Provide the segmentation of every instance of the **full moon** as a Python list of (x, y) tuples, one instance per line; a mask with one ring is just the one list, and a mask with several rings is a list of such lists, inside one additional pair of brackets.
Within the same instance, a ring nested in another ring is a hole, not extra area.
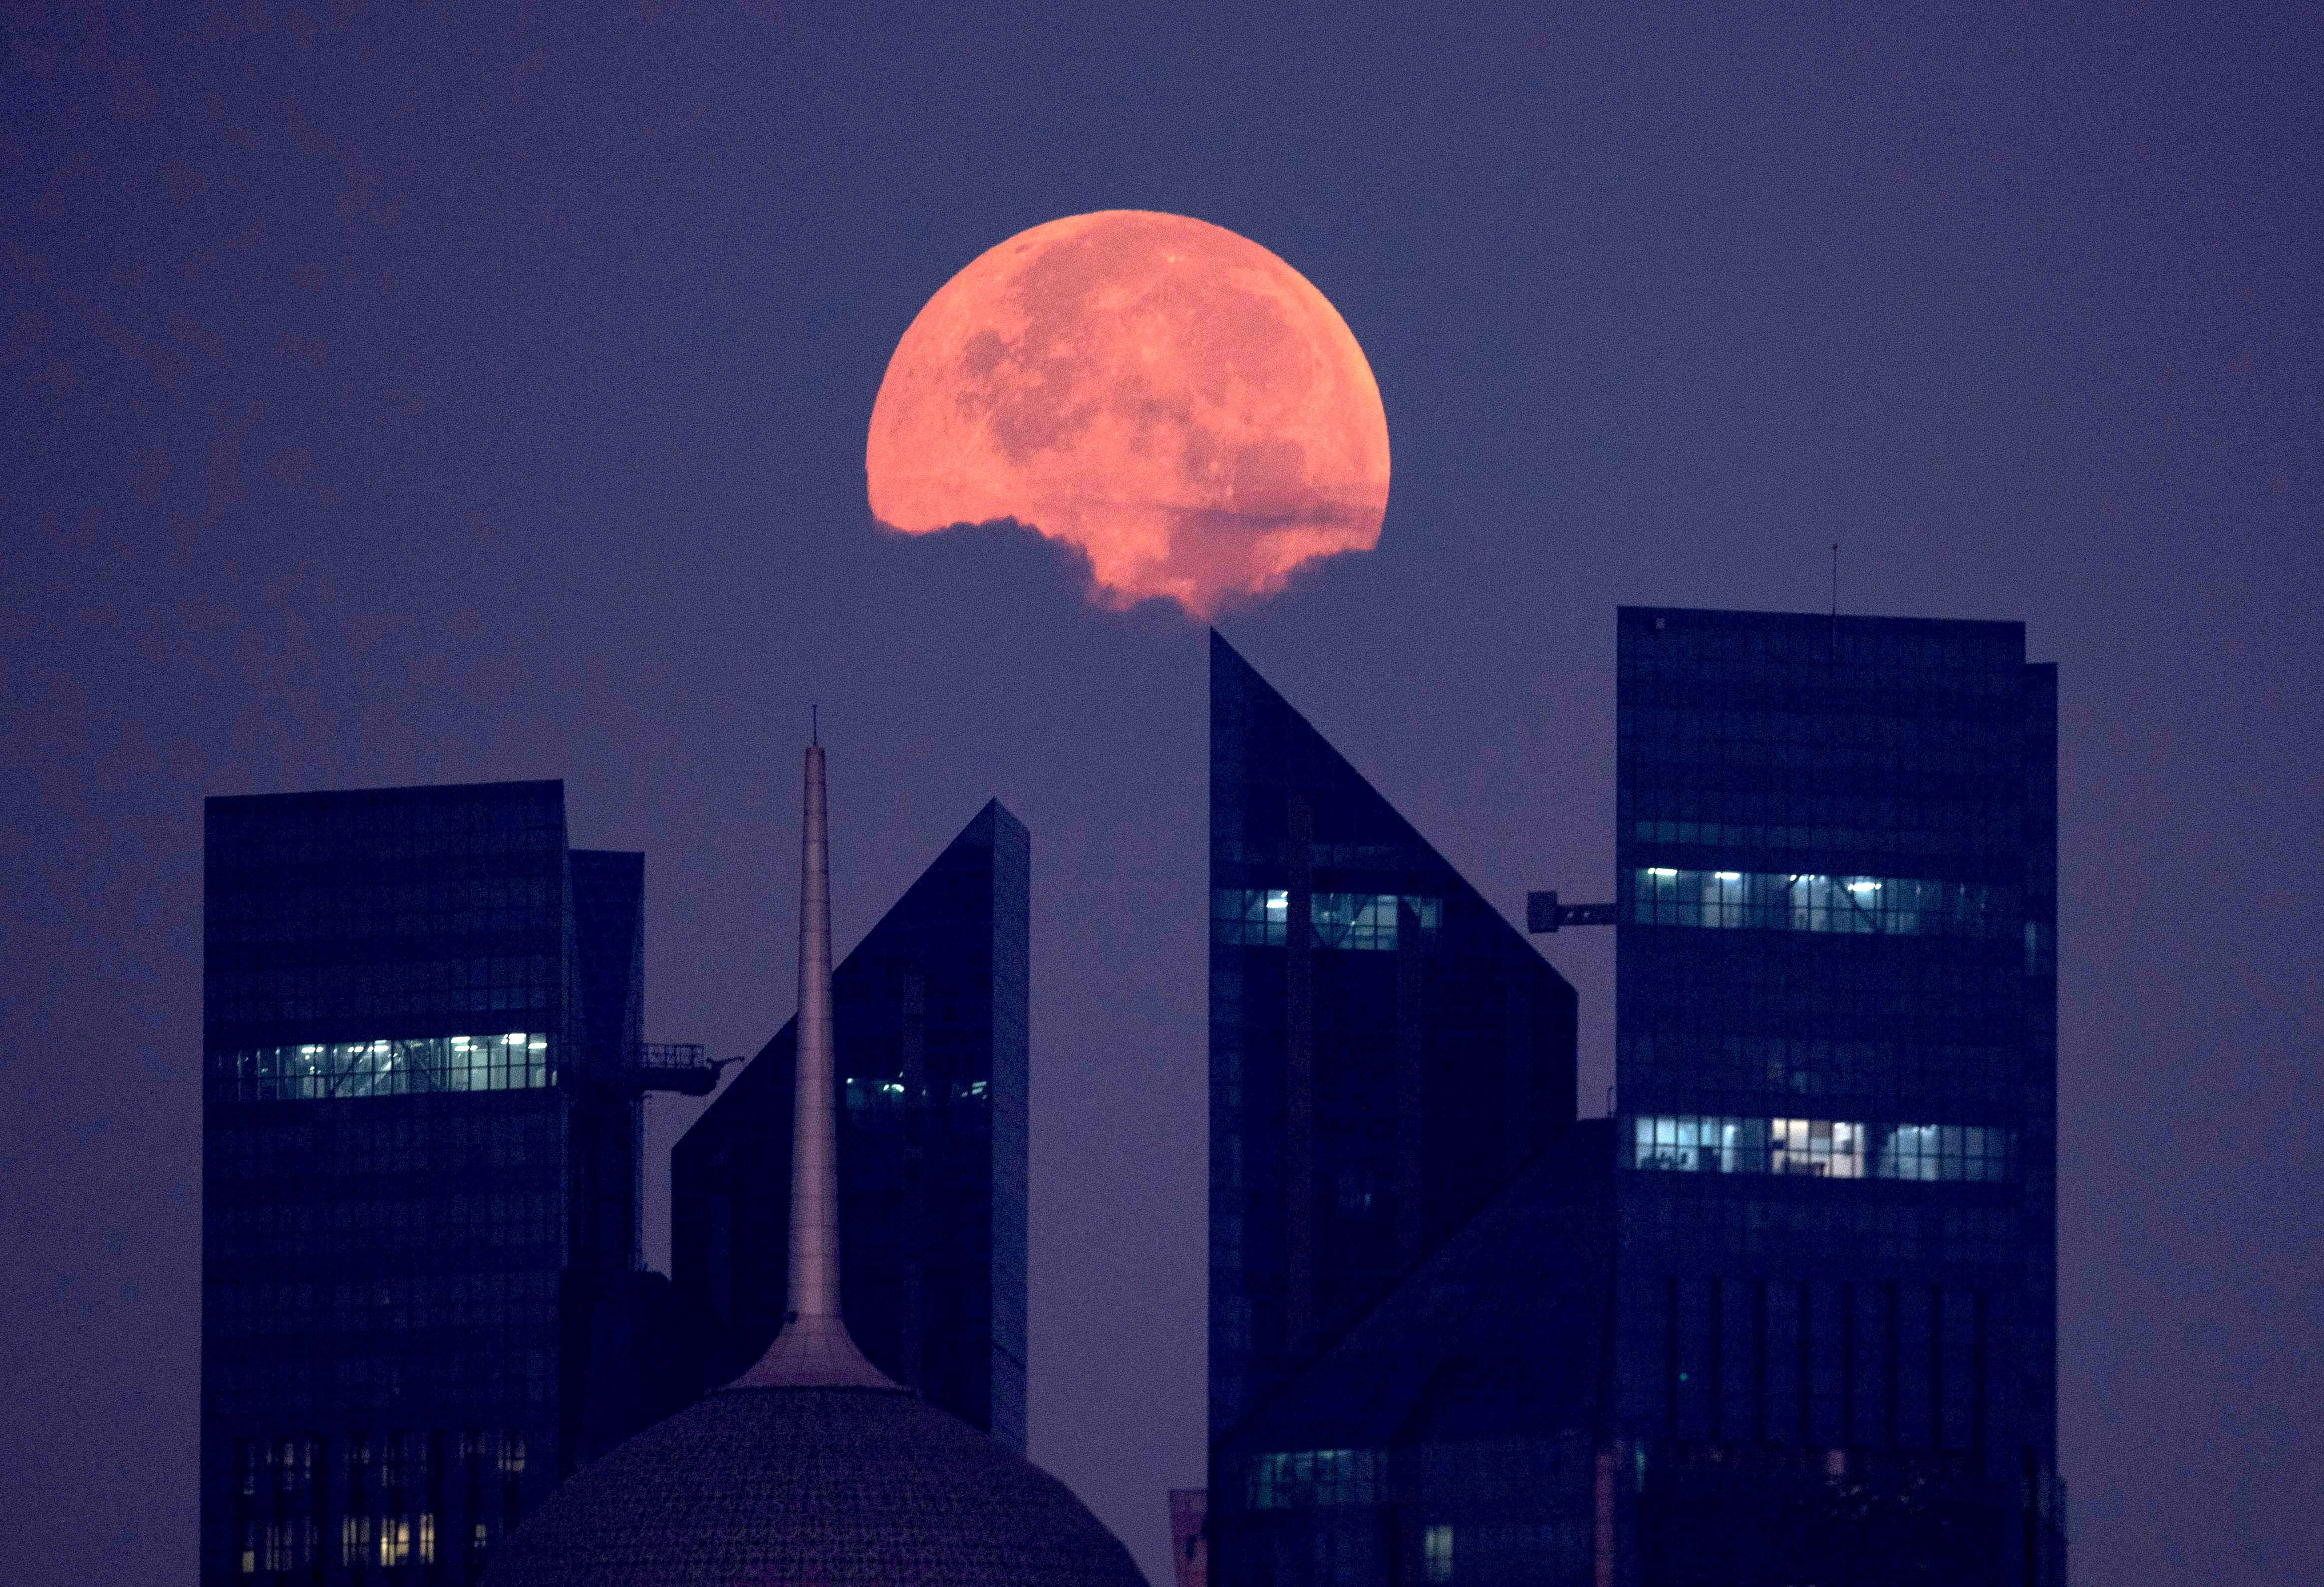
[(1276, 592), (1305, 563), (1378, 545), (1389, 486), (1389, 441), (1378, 385), (1353, 334), (1322, 292), (1270, 251), (1200, 219), (1121, 209), (1059, 218), (1010, 237), (961, 269), (918, 313), (890, 361), (872, 415), (865, 458), (870, 507), (878, 521), (909, 534), (1008, 518), (1086, 553), (1101, 598), (1117, 607), (1162, 596), (1207, 618), (1228, 604)]

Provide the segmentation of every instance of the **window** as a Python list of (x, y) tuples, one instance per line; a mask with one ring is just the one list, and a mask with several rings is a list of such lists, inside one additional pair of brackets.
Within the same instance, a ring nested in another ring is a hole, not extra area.
[(2006, 1176), (2006, 1141), (2008, 1132), (1989, 1127), (1930, 1124), (1896, 1126), (1889, 1132), (1877, 1158), (1877, 1177), (1914, 1180), (1999, 1181)]
[(1876, 935), (2001, 936), (2017, 932), (2009, 890), (1978, 884), (1859, 876), (1646, 867), (1633, 870), (1627, 920), (1632, 924)]
[(1222, 946), (1280, 946), (1287, 941), (1288, 892), (1283, 890), (1219, 890), (1214, 892), (1213, 911), (1213, 940)]
[(1793, 1175), (1828, 1178), (1875, 1178), (1929, 1182), (2000, 1182), (2009, 1177), (2013, 1131), (1999, 1127), (1955, 1124), (1868, 1124), (1852, 1121), (1719, 1116), (1634, 1116), (1630, 1130), (1630, 1167), (1655, 1171)]
[(1453, 1582), (1453, 1528), (1446, 1525), (1434, 1525), (1425, 1528), (1423, 1536), (1424, 1565), (1425, 1580), (1433, 1584)]
[[(1400, 922), (1407, 919), (1423, 942), (1434, 937), (1441, 928), (1443, 900), (1408, 895), (1318, 891), (1309, 895), (1313, 944), (1318, 947), (1365, 951), (1393, 951), (1398, 946)], [(1283, 946), (1287, 941), (1290, 894), (1284, 889), (1265, 890), (1218, 890), (1213, 896), (1213, 942), (1228, 946)]]
[(1687, 1116), (1665, 1116), (1636, 1120), (1634, 1167), (1683, 1172), (1761, 1172), (1768, 1140), (1766, 1120)]
[(1386, 1461), (1381, 1452), (1368, 1450), (1326, 1450), (1262, 1454), (1246, 1464), (1245, 1495), (1247, 1509), (1268, 1509), (1382, 1503), (1386, 1486)]
[(2024, 972), (2028, 976), (2053, 973), (2055, 968), (2051, 930), (2037, 922), (2028, 921), (2024, 927)]
[(555, 1083), (550, 1040), (544, 1033), (514, 1033), (283, 1046), (219, 1056), (211, 1060), (213, 1081), (234, 1101), (317, 1100), (447, 1092), (543, 1088)]
[(1863, 1178), (1864, 1125), (1850, 1121), (1787, 1119), (1770, 1121), (1771, 1146), (1770, 1172), (1833, 1178)]

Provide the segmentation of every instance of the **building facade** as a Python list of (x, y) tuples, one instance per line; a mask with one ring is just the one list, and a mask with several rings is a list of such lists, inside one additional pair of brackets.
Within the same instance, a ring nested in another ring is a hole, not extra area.
[(2053, 667), (2025, 663), (2021, 624), (1624, 608), (1618, 614), (1618, 1367), (1614, 1422), (1628, 1475), (1622, 1580), (1683, 1582), (2063, 1582), (2062, 1501), (2056, 1470), (2056, 683)]
[[(978, 814), (835, 971), (834, 1022), (841, 1085), (838, 1149), (843, 1307), (856, 1342), (878, 1369), (1021, 1454), (1026, 1447), (1027, 1180), (1029, 959), (1029, 834), (996, 800)], [(688, 1353), (697, 1393), (726, 1384), (762, 1355), (782, 1325), (787, 1289), (795, 1030), (787, 1023), (739, 1074), (673, 1150), (672, 1275), (695, 1332)]]
[[(1210, 1426), (1213, 1449), (1245, 1417), (1271, 1401), (1570, 1125), (1574, 1116), (1575, 995), (1568, 983), (1215, 632), (1211, 641), (1210, 1066), (1211, 1070)], [(1215, 1530), (1212, 1570), (1221, 1582), (1240, 1580), (1228, 1541)]]
[(492, 1547), (572, 1469), (670, 1407), (652, 1358), (667, 1347), (667, 1285), (639, 1269), (637, 1120), (644, 973), (644, 856), (567, 849), (560, 782), (209, 798), (205, 810), (205, 914), (202, 918), (202, 1582), (473, 1582)]
[(567, 850), (561, 783), (535, 782), (212, 798), (205, 808), (204, 1199), (200, 1578), (206, 1584), (474, 1582), (494, 1544), (578, 1463), (667, 1407), (668, 1394), (630, 1352), (657, 1347), (669, 1307), (637, 1259), (637, 1040), (641, 1020), (642, 856)]

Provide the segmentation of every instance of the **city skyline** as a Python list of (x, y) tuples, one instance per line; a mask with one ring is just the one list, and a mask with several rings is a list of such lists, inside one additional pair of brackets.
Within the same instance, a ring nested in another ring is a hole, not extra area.
[[(1513, 924), (1528, 889), (1615, 897), (1617, 605), (2008, 620), (2060, 673), (2060, 1459), (2072, 1483), (2076, 1572), (2168, 1583), (2292, 1580), (2324, 1568), (2324, 1536), (2296, 1501), (2324, 1459), (2299, 1407), (2315, 1392), (2317, 970), (2297, 911), (2314, 844), (2319, 659), (2318, 146), (2302, 114), (2324, 40), (2301, 7), (1902, 16), (1854, 5), (1782, 16), (1501, 6), (1385, 27), (1269, 12), (1104, 19), (991, 8), (955, 21), (708, 0), (574, 14), (341, 6), (12, 11), (0, 116), (0, 374), (16, 416), (0, 482), (9, 791), (0, 797), (0, 1101), (17, 1424), (0, 1445), (0, 1573), (26, 1580), (182, 1577), (197, 1535), (201, 800), (299, 789), (564, 779), (575, 835), (650, 860), (643, 946), (657, 1038), (751, 1053), (788, 1009), (790, 759), (816, 703), (833, 757), (835, 928), (844, 952), (989, 798), (1040, 836), (1030, 913), (1029, 1445), (1165, 1580), (1164, 1491), (1203, 1480), (1206, 1167), (1204, 630), (1162, 606), (1101, 610), (1068, 552), (1003, 526), (905, 540), (866, 523), (862, 442), (881, 371), (918, 307), (983, 249), (1054, 217), (1120, 206), (1201, 217), (1264, 245), (1326, 294), (1370, 358), (1397, 448), (1381, 540), (1221, 619), (1222, 632)], [(1577, 1109), (1600, 1114), (1615, 1075), (1612, 933), (1544, 939), (1579, 1001)], [(667, 1152), (697, 1103), (647, 1103), (648, 1158)], [(651, 1266), (669, 1190), (649, 1177), (641, 1218)]]

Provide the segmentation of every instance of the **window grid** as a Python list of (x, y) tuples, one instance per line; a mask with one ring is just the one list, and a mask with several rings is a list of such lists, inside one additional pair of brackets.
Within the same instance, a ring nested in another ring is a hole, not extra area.
[(1246, 1508), (1255, 1510), (1351, 1505), (1370, 1505), (1384, 1502), (1387, 1490), (1387, 1461), (1383, 1451), (1342, 1449), (1269, 1453), (1257, 1456), (1246, 1466)]
[[(1409, 912), (1423, 942), (1434, 937), (1441, 928), (1443, 902), (1441, 899), (1406, 895), (1316, 891), (1311, 894), (1310, 916), (1314, 946), (1358, 951), (1396, 951), (1401, 913)], [(1289, 895), (1287, 890), (1226, 889), (1214, 891), (1213, 912), (1213, 941), (1226, 946), (1282, 946), (1287, 944)]]
[(1987, 937), (2018, 935), (2022, 928), (2000, 887), (1895, 878), (1644, 867), (1634, 869), (1628, 919), (1630, 924), (1854, 934)]
[(1870, 1124), (1849, 1121), (1695, 1115), (1635, 1116), (1628, 1167), (1644, 1170), (1734, 1174), (1773, 1174), (1831, 1178), (1872, 1178), (1927, 1182), (1997, 1182), (2009, 1178), (2013, 1131), (1997, 1127), (1952, 1124)]
[(494, 1036), (465, 1036), (278, 1046), (217, 1056), (212, 1059), (213, 1081), (231, 1101), (320, 1100), (433, 1093), (538, 1089), (555, 1084), (550, 1041), (545, 1034), (519, 1032)]

